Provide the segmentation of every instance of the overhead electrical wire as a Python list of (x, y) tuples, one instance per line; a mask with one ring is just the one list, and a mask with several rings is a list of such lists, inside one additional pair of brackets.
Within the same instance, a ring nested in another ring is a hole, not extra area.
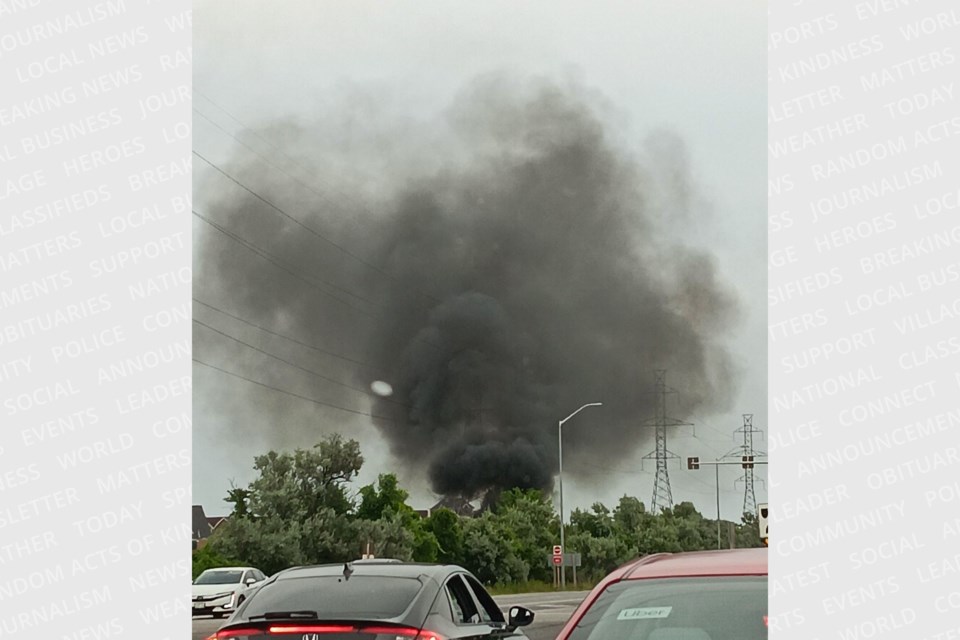
[(254, 323), (228, 311), (199, 299), (193, 296), (193, 301), (206, 307), (266, 333), (273, 335), (318, 352), (319, 353), (364, 367), (374, 369), (379, 369), (375, 365), (316, 346), (285, 334), (280, 333), (258, 324)]
[[(220, 104), (201, 92), (193, 91), (198, 95), (232, 119), (242, 130), (247, 132), (262, 142), (266, 147), (280, 155), (288, 162), (299, 169), (310, 174), (313, 181), (324, 182), (318, 176), (304, 167), (295, 159), (286, 153), (283, 149), (260, 134), (252, 127), (245, 123)], [(205, 120), (258, 156), (270, 163), (267, 158), (241, 140), (235, 135), (220, 125), (211, 118), (194, 107), (194, 111), (200, 115)], [(373, 213), (369, 208), (359, 201), (328, 183), (323, 183), (324, 189), (347, 201), (356, 208), (367, 213)], [(297, 181), (324, 201), (329, 201), (329, 195), (316, 190), (310, 185), (298, 179), (278, 166), (270, 164), (293, 179)]]
[(381, 396), (377, 396), (366, 389), (345, 383), (336, 379), (297, 364), (253, 345), (245, 341), (235, 337), (197, 319), (193, 319), (193, 322), (229, 339), (247, 347), (250, 349), (328, 382), (363, 394), (375, 399), (381, 400), (389, 403), (410, 408), (408, 405), (396, 400)]
[[(381, 267), (367, 260), (334, 241), (312, 227), (306, 224), (257, 192), (246, 185), (237, 178), (194, 149), (192, 153), (220, 174), (257, 199), (284, 217), (322, 241), (342, 253), (390, 280), (397, 281), (397, 278)], [(408, 288), (433, 302), (441, 302), (439, 298), (413, 287)]]
[[(209, 225), (234, 240), (240, 245), (305, 283), (313, 287), (319, 291), (340, 302), (360, 314), (375, 320), (384, 320), (383, 315), (374, 314), (359, 308), (325, 290), (316, 283), (311, 281), (309, 276), (305, 276), (281, 264), (261, 249), (237, 236), (224, 227), (206, 217), (195, 210), (191, 210), (194, 215)], [(436, 349), (440, 350), (441, 346), (422, 337), (413, 337), (413, 341), (422, 343)], [(361, 297), (356, 296), (362, 300), (367, 300)], [(370, 304), (376, 304), (370, 300)]]
[(363, 411), (349, 408), (315, 399), (258, 381), (203, 361), (197, 358), (193, 358), (194, 362), (231, 376), (268, 389), (294, 397), (320, 405), (357, 415), (369, 417), (373, 419), (389, 421), (395, 421), (392, 417), (378, 415)]
[[(239, 236), (195, 210), (192, 210), (193, 215), (255, 254), (322, 293), (335, 300), (342, 303), (361, 314), (376, 318), (373, 314), (352, 305), (347, 301), (324, 289), (308, 276), (303, 275), (279, 262), (276, 257)], [(341, 287), (317, 278), (322, 283), (341, 290)], [(349, 294), (360, 300), (373, 304), (375, 303), (355, 294)]]

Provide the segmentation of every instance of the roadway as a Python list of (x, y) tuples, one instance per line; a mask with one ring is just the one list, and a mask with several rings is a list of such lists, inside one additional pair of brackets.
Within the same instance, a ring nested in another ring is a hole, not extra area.
[[(494, 599), (505, 612), (510, 606), (517, 605), (525, 606), (535, 612), (534, 622), (524, 630), (530, 640), (553, 640), (563, 625), (588, 592), (584, 591), (554, 592), (497, 596)], [(225, 621), (208, 617), (198, 617), (193, 619), (192, 640), (203, 640), (218, 629)]]

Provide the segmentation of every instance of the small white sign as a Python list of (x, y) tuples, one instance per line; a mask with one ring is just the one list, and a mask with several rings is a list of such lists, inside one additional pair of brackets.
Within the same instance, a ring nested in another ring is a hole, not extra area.
[(558, 556), (562, 555), (563, 553), (563, 549), (561, 545), (554, 545), (553, 548), (553, 555)]
[(668, 617), (672, 610), (672, 607), (649, 607), (647, 608), (634, 608), (622, 610), (618, 615), (617, 620), (630, 620), (651, 619), (664, 618)]

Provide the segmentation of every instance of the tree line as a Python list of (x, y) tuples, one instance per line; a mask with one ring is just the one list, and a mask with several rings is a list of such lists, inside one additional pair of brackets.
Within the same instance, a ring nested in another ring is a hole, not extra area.
[[(423, 518), (406, 503), (409, 496), (393, 474), (381, 474), (377, 483), (362, 487), (352, 499), (347, 488), (364, 463), (358, 442), (331, 434), (314, 447), (287, 452), (270, 451), (253, 459), (257, 477), (246, 488), (232, 487), (226, 499), (234, 506), (229, 519), (218, 527), (201, 550), (194, 551), (193, 576), (210, 567), (234, 565), (255, 566), (269, 575), (291, 566), (356, 560), (368, 548), (376, 556), (411, 561), (451, 563), (466, 567), (488, 586), (553, 581), (553, 570), (548, 561), (552, 546), (559, 541), (559, 518), (551, 500), (540, 491), (515, 489), (502, 492), (493, 508), (471, 518), (441, 507)], [(566, 550), (582, 556), (578, 576), (586, 582), (596, 581), (622, 564), (644, 554), (717, 549), (717, 521), (704, 518), (689, 501), (658, 513), (650, 513), (636, 497), (623, 496), (612, 510), (598, 501), (589, 510), (573, 510), (565, 530)], [(732, 532), (737, 547), (762, 547), (754, 514), (744, 514), (740, 524), (722, 523), (720, 545), (728, 549)]]

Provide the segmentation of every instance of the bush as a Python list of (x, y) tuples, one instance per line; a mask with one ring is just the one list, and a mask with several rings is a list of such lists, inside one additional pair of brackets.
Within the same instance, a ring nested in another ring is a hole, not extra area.
[(242, 563), (224, 557), (209, 545), (193, 551), (192, 558), (192, 569), (193, 579), (196, 579), (203, 571), (213, 568), (242, 565)]

